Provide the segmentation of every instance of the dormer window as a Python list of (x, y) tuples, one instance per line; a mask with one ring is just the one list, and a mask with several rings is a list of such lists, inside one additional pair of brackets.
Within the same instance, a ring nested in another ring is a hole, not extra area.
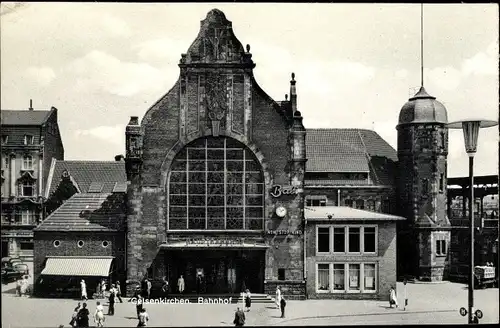
[(2, 140), (2, 144), (7, 144), (8, 140), (8, 135), (3, 135), (1, 136)]
[(25, 155), (23, 158), (23, 167), (22, 165), (23, 170), (33, 170), (33, 160), (32, 156), (28, 155)]
[(34, 194), (34, 186), (33, 182), (29, 181), (24, 181), (22, 184), (21, 192), (23, 197), (32, 197)]
[(34, 142), (34, 136), (32, 135), (25, 135), (24, 138), (24, 145), (32, 145)]

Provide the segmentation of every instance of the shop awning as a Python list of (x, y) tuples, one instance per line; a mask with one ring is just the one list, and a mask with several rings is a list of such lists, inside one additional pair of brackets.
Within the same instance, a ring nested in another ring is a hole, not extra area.
[(46, 263), (45, 267), (42, 271), (41, 275), (70, 276), (82, 276), (105, 277), (109, 276), (112, 262), (114, 258), (112, 257), (81, 257), (77, 256), (73, 257), (67, 256), (69, 257), (48, 257)]

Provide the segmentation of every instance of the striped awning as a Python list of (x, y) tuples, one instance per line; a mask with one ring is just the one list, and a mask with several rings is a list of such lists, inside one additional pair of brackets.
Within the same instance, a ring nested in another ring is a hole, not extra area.
[(69, 257), (48, 257), (46, 263), (45, 267), (42, 271), (41, 275), (70, 276), (81, 276), (104, 277), (108, 277), (110, 273), (111, 265), (114, 258), (112, 257), (81, 257), (77, 256), (73, 257), (67, 256)]

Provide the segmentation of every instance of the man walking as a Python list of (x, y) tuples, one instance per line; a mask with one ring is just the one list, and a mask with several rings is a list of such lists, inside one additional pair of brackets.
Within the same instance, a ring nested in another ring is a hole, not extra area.
[(148, 279), (146, 279), (147, 289), (147, 299), (150, 299), (151, 298), (151, 294), (152, 284), (150, 280)]
[(178, 289), (180, 294), (182, 294), (184, 291), (185, 284), (184, 280), (183, 275), (180, 275), (180, 276), (178, 280)]
[(114, 288), (110, 288), (109, 300), (108, 315), (114, 315), (115, 310), (114, 307), (115, 303), (115, 299), (116, 293), (115, 295), (115, 290)]
[(119, 303), (123, 303), (121, 296), (121, 288), (120, 283), (118, 280), (116, 283), (116, 295), (118, 299), (121, 302)]
[(244, 326), (245, 322), (245, 315), (243, 311), (238, 307), (235, 313), (235, 317), (233, 321), (236, 327), (240, 327)]
[(281, 308), (281, 318), (285, 318), (285, 312), (286, 302), (283, 296), (281, 296), (280, 304)]

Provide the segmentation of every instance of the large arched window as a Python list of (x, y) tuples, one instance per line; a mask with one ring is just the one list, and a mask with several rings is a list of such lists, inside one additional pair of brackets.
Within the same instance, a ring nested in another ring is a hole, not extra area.
[(261, 167), (254, 154), (241, 143), (233, 139), (222, 137), (208, 137), (195, 140), (189, 144), (174, 158), (169, 176), (168, 188), (169, 208), (168, 229), (234, 230), (240, 229), (249, 230), (263, 230), (264, 202), (264, 181)]

